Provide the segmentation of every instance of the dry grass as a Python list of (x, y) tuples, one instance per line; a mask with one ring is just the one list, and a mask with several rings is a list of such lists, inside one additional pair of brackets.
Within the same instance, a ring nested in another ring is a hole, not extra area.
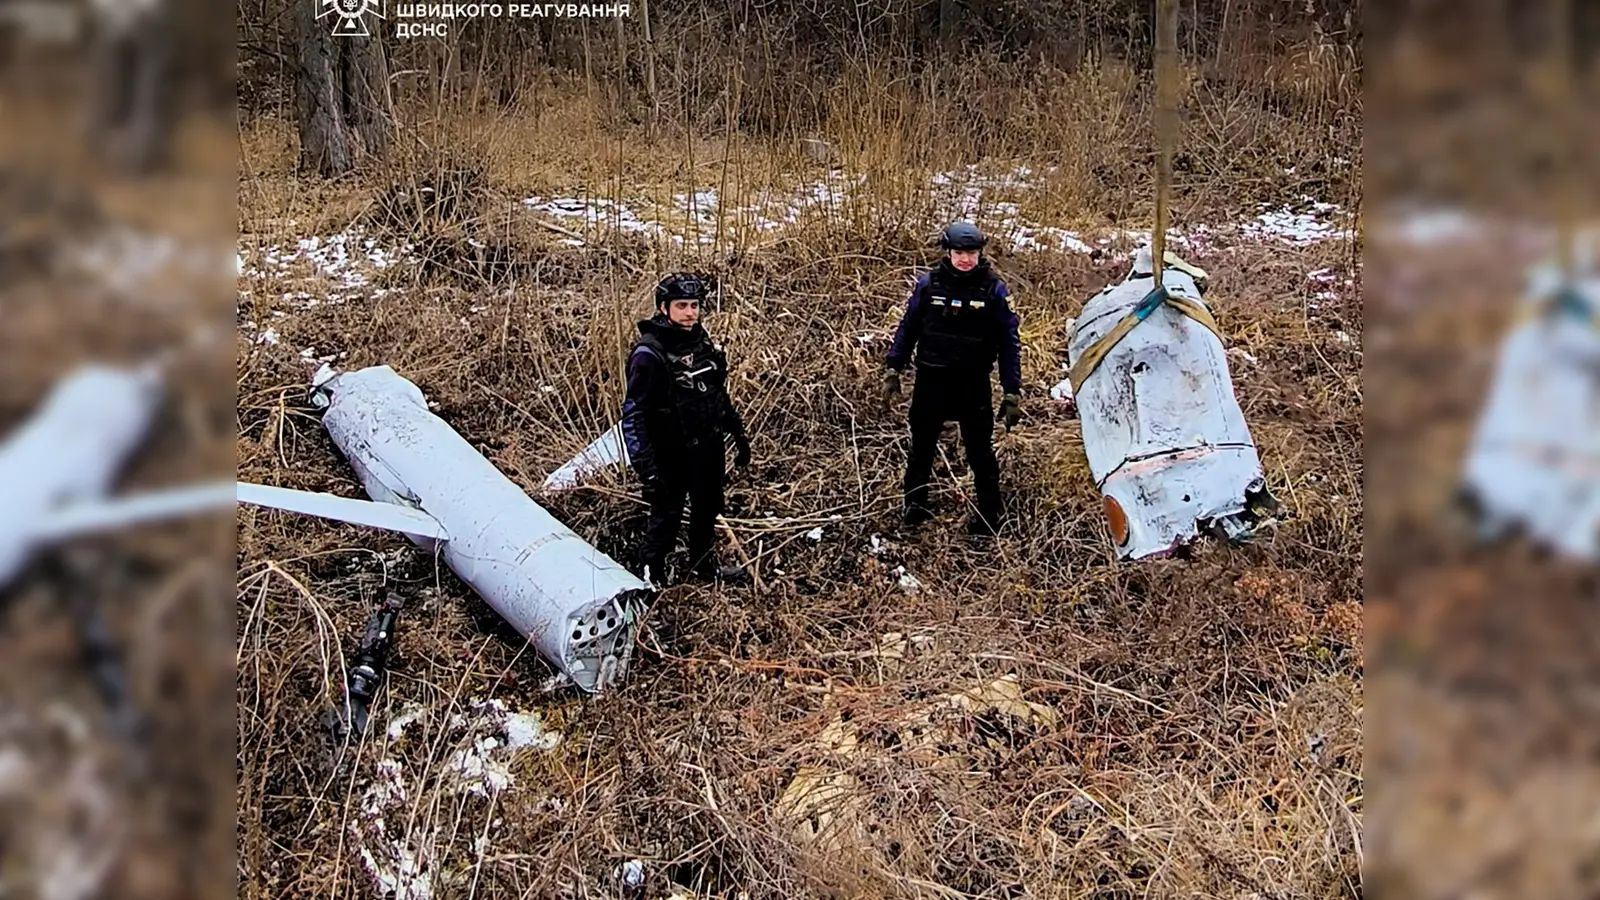
[[(228, 517), (212, 515), (73, 542), (91, 572), (68, 580), (50, 569), (58, 554), (47, 552), (0, 599), (0, 895), (17, 896), (212, 897), (229, 888), (227, 855), (230, 806), (231, 696)], [(227, 307), (226, 259), (231, 129), (212, 121), (187, 121), (178, 141), (178, 171), (140, 182), (117, 177), (96, 166), (67, 127), (74, 94), (31, 94), (8, 85), (0, 94), (11, 126), (0, 140), (0, 295), (7, 322), (0, 330), (0, 436), (36, 410), (49, 387), (82, 363), (139, 364), (158, 351), (175, 350), (168, 397), (150, 437), (117, 479), (116, 492), (174, 486), (221, 477), (232, 468), (231, 390), (216, 328), (208, 345), (201, 327), (218, 324)], [(121, 651), (132, 700), (149, 729), (146, 742), (123, 743), (85, 671), (73, 598), (91, 595)], [(139, 240), (130, 258), (116, 255), (129, 231)], [(99, 267), (82, 265), (80, 253), (105, 250)]]
[[(747, 140), (662, 140), (606, 133), (581, 105), (548, 96), (516, 117), (418, 123), (431, 151), (345, 184), (311, 183), (292, 174), (293, 137), (269, 120), (245, 131), (240, 232), (268, 244), (366, 222), (372, 233), (414, 241), (430, 264), (390, 275), (387, 293), (304, 311), (281, 298), (293, 280), (253, 284), (239, 317), (277, 329), (279, 345), (239, 344), (239, 479), (359, 496), (359, 488), (306, 402), (304, 346), (350, 367), (387, 363), (420, 385), (445, 419), (529, 490), (615, 419), (624, 351), (657, 274), (681, 265), (716, 271), (724, 291), (708, 327), (731, 348), (734, 396), (754, 434), (754, 472), (731, 488), (727, 525), (759, 570), (761, 589), (671, 589), (651, 612), (627, 688), (595, 701), (540, 694), (547, 668), (461, 583), (390, 536), (249, 509), (239, 521), (239, 879), (247, 897), (372, 896), (349, 826), (381, 756), (404, 761), (408, 805), (391, 831), (432, 847), (440, 896), (611, 897), (618, 862), (643, 857), (653, 898), (676, 882), (704, 897), (1357, 897), (1362, 780), (1360, 274), (1344, 244), (1293, 250), (1250, 244), (1193, 260), (1210, 270), (1227, 339), (1259, 362), (1233, 361), (1237, 389), (1276, 491), (1298, 514), (1253, 547), (1201, 547), (1191, 560), (1119, 565), (1110, 553), (1075, 422), (1055, 416), (1043, 390), (1058, 380), (1064, 322), (1092, 292), (1124, 272), (1125, 259), (1046, 253), (999, 256), (1023, 317), (1025, 425), (998, 442), (1012, 518), (992, 545), (957, 536), (971, 481), (950, 436), (935, 473), (942, 518), (914, 539), (894, 535), (906, 441), (903, 410), (874, 410), (877, 362), (933, 227), (925, 166), (978, 158), (916, 149), (918, 110), (887, 89), (839, 95), (836, 146), (869, 186), (862, 199), (754, 239), (724, 221), (718, 242), (695, 254), (657, 240), (583, 232), (587, 245), (572, 247), (513, 203), (524, 196), (660, 196), (717, 188), (729, 209), (803, 165), (790, 151)], [(1051, 147), (1021, 160), (1058, 169), (1023, 212), (1061, 226), (1141, 220), (1140, 102), (1111, 66), (1017, 98), (1036, 130), (1013, 146)], [(334, 767), (316, 717), (337, 695), (342, 653), (385, 587), (413, 596), (376, 724), (420, 706), (404, 740)], [(473, 737), (450, 721), (471, 697), (538, 710), (566, 736), (557, 750), (518, 757), (515, 788), (491, 800), (447, 791), (440, 767)], [(605, 552), (629, 562), (645, 515), (630, 479), (616, 472), (545, 506)], [(1285, 189), (1282, 152), (1265, 144), (1231, 181), (1197, 168), (1178, 208), (1192, 222)], [(1354, 280), (1343, 299), (1312, 308), (1306, 272), (1325, 267)], [(459, 187), (456, 211), (437, 216), (395, 200), (446, 183)], [(958, 703), (948, 700), (1010, 674), (1023, 693)], [(799, 774), (834, 796), (825, 810), (784, 794)], [(1233, 138), (1221, 119), (1204, 154), (1212, 166)], [(1311, 155), (1320, 137), (1258, 129)], [(839, 829), (807, 841), (784, 811), (803, 821)], [(891, 573), (903, 564), (924, 586), (906, 594)]]

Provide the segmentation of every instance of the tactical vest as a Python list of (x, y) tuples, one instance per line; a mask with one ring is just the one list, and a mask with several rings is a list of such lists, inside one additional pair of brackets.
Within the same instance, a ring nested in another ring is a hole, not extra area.
[(965, 278), (955, 278), (943, 263), (933, 269), (923, 297), (924, 324), (918, 344), (918, 364), (927, 366), (988, 372), (997, 358), (1001, 339), (998, 319), (995, 312), (997, 290), (1000, 280), (987, 266)]
[(670, 447), (694, 447), (710, 439), (717, 443), (722, 437), (722, 415), (726, 398), (727, 365), (725, 351), (707, 339), (683, 346), (677, 353), (669, 351), (653, 334), (640, 337), (636, 347), (652, 354), (665, 365), (669, 380), (664, 403), (645, 410), (646, 426), (653, 440)]

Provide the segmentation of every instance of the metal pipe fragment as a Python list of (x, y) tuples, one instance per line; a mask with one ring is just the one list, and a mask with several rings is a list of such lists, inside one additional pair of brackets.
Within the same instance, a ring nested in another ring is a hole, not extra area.
[(343, 373), (320, 372), (314, 386), (313, 401), (326, 408), (322, 422), (335, 443), (351, 463), (368, 495), (374, 500), (418, 509), (439, 522), (450, 536), (445, 542), (412, 535), (418, 545), (434, 552), (549, 661), (586, 692), (598, 692), (622, 679), (632, 654), (634, 618), (654, 592), (651, 587), (592, 546), (544, 510), (440, 418), (430, 412), (421, 390), (386, 365)]

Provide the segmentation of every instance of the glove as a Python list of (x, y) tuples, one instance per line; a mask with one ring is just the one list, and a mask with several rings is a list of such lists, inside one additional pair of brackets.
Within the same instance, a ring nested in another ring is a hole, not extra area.
[(1001, 409), (1001, 415), (1007, 431), (1014, 427), (1020, 418), (1020, 397), (1015, 394), (1004, 394)]
[(742, 470), (748, 468), (751, 462), (751, 449), (748, 437), (744, 435), (739, 435), (736, 439), (736, 451), (735, 464), (736, 468)]
[(891, 401), (898, 400), (902, 394), (900, 373), (893, 369), (885, 369), (882, 382), (882, 387), (885, 399)]

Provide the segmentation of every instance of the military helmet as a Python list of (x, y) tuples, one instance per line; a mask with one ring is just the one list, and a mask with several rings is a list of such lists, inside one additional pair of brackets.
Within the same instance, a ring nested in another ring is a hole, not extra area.
[(656, 305), (659, 307), (667, 305), (676, 300), (703, 300), (708, 293), (704, 281), (695, 274), (680, 272), (666, 276), (657, 286), (655, 292)]
[(947, 250), (979, 250), (986, 245), (987, 239), (980, 229), (968, 222), (958, 221), (945, 226), (941, 235), (941, 246)]

